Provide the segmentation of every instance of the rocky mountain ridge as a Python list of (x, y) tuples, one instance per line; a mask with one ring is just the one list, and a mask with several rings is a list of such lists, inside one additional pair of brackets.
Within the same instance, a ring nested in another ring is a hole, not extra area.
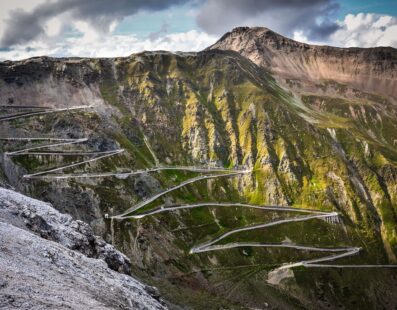
[(280, 78), (293, 80), (318, 82), (322, 80), (330, 80), (349, 85), (370, 92), (375, 92), (391, 96), (395, 99), (397, 98), (397, 49), (390, 47), (358, 48), (339, 48), (335, 47), (310, 45), (292, 40), (263, 27), (239, 27), (227, 33), (213, 45), (207, 49), (214, 49), (231, 50), (236, 51), (259, 65), (267, 69)]
[[(0, 121), (2, 157), (0, 178), (22, 192), (51, 203), (57, 209), (89, 224), (95, 232), (128, 256), (133, 274), (159, 287), (163, 296), (182, 306), (207, 309), (256, 307), (309, 308), (366, 307), (370, 304), (392, 307), (396, 302), (394, 291), (386, 288), (395, 287), (395, 273), (379, 269), (361, 271), (307, 268), (288, 270), (270, 285), (266, 280), (280, 264), (319, 257), (321, 253), (274, 248), (246, 247), (191, 254), (192, 248), (236, 229), (297, 216), (293, 212), (280, 214), (251, 208), (243, 208), (237, 204), (284, 206), (338, 213), (341, 219), (332, 224), (318, 219), (233, 234), (222, 241), (226, 243), (240, 242), (303, 245), (320, 248), (355, 247), (362, 249), (359, 254), (340, 261), (347, 264), (393, 264), (397, 254), (396, 212), (397, 198), (396, 107), (393, 95), (379, 94), (357, 79), (353, 69), (355, 60), (347, 64), (349, 80), (322, 80), (329, 74), (324, 52), (317, 52), (317, 48), (287, 41), (266, 30), (243, 28), (225, 36), (216, 48), (196, 53), (145, 52), (125, 57), (106, 59), (70, 58), (58, 59), (43, 57), (0, 64), (0, 101), (2, 108)], [(156, 167), (218, 167), (252, 171), (238, 176), (201, 179), (198, 171), (160, 170)], [(208, 203), (204, 206), (157, 213), (151, 216), (122, 219), (110, 219), (157, 195), (140, 211), (167, 210), (172, 207)], [(393, 80), (394, 49), (384, 59), (385, 85)], [(161, 195), (166, 191), (192, 179), (196, 181)], [(47, 139), (63, 139), (73, 143), (50, 143)], [(325, 66), (323, 75), (317, 75), (315, 67)], [(106, 153), (113, 155), (97, 160), (91, 160)], [(314, 50), (307, 57), (300, 49)], [(382, 78), (381, 74), (374, 69), (374, 79)], [(37, 178), (25, 177), (42, 172)]]

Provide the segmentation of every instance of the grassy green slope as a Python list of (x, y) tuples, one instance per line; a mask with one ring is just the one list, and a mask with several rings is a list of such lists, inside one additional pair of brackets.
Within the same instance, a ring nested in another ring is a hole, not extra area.
[[(175, 191), (149, 205), (153, 208), (163, 203), (186, 203), (208, 201), (225, 201), (284, 205), (341, 212), (344, 225), (332, 225), (320, 220), (281, 226), (233, 235), (228, 241), (282, 242), (287, 238), (294, 243), (321, 246), (362, 246), (364, 251), (358, 256), (348, 259), (345, 263), (394, 263), (397, 252), (396, 218), (397, 206), (397, 179), (395, 141), (397, 137), (394, 105), (374, 97), (355, 101), (342, 98), (306, 95), (299, 99), (279, 86), (274, 79), (261, 69), (235, 53), (211, 51), (197, 54), (143, 53), (113, 60), (84, 60), (70, 64), (61, 79), (67, 79), (69, 74), (79, 83), (95, 87), (109, 109), (106, 113), (90, 112), (65, 115), (57, 114), (11, 122), (10, 127), (17, 132), (24, 130), (38, 134), (50, 134), (88, 136), (97, 142), (83, 147), (111, 149), (122, 147), (127, 151), (121, 155), (64, 172), (120, 171), (150, 167), (156, 162), (153, 152), (161, 164), (183, 165), (216, 163), (225, 167), (244, 166), (255, 170), (249, 176), (201, 181)], [(161, 214), (139, 220), (107, 221), (100, 225), (104, 213), (117, 214), (150, 195), (198, 174), (169, 171), (124, 179), (110, 178), (94, 180), (46, 181), (30, 181), (19, 186), (34, 195), (54, 202), (58, 207), (92, 223), (107, 238), (131, 258), (136, 273), (162, 288), (163, 294), (172, 300), (199, 309), (204, 307), (203, 300), (215, 309), (222, 303), (228, 307), (263, 306), (265, 302), (282, 307), (326, 307), (340, 303), (348, 308), (383, 302), (378, 290), (394, 284), (392, 275), (381, 271), (347, 271), (303, 269), (294, 270), (295, 277), (276, 287), (270, 286), (265, 280), (269, 271), (281, 263), (316, 257), (311, 253), (282, 249), (236, 249), (190, 255), (191, 247), (235, 228), (295, 215), (227, 207), (209, 207)], [(14, 163), (29, 172), (73, 161), (78, 158), (50, 158), (23, 156), (14, 159)], [(370, 278), (378, 285), (366, 287)], [(334, 287), (330, 292), (323, 287), (329, 283)], [(97, 205), (101, 212), (94, 211), (90, 205)], [(193, 290), (200, 298), (190, 297)], [(390, 303), (397, 302), (390, 296)], [(4, 148), (16, 147), (8, 144)]]

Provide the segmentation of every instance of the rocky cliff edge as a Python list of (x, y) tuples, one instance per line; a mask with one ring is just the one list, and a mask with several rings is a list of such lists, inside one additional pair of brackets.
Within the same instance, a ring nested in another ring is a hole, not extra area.
[(130, 261), (124, 255), (95, 235), (87, 224), (81, 221), (74, 221), (71, 216), (59, 213), (48, 204), (0, 187), (0, 309), (112, 309), (165, 309), (166, 307), (160, 299), (155, 288), (149, 287), (129, 276)]

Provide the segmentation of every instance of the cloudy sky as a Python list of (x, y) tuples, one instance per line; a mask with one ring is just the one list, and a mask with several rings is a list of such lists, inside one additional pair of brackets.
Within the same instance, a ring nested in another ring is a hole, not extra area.
[(195, 51), (203, 49), (216, 41), (221, 35), (237, 26), (264, 26), (291, 38), (309, 43), (334, 45), (343, 47), (356, 46), (360, 47), (387, 46), (397, 47), (397, 0), (228, 0), (18, 0), (6, 1), (0, 0), (0, 60), (10, 59), (15, 60), (39, 55), (62, 56), (80, 56), (101, 57), (126, 56), (132, 53), (147, 50)]

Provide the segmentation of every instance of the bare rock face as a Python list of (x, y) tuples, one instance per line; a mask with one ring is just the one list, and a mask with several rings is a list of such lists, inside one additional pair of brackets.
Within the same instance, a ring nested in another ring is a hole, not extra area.
[(326, 46), (318, 46), (301, 43), (282, 36), (266, 28), (260, 27), (239, 27), (227, 33), (217, 42), (207, 49), (234, 50), (257, 64), (270, 70), (274, 74), (285, 79), (318, 81), (323, 80), (333, 80), (341, 83), (348, 84), (365, 91), (382, 93), (397, 98), (397, 50), (390, 47), (362, 48), (341, 48)]
[(78, 220), (73, 220), (71, 216), (66, 214), (62, 214), (56, 210), (49, 204), (18, 194), (10, 190), (0, 189), (0, 213), (2, 217), (10, 219), (14, 225), (20, 228), (28, 230), (36, 234), (45, 239), (56, 242), (72, 250), (78, 251), (87, 257), (101, 259), (105, 261), (110, 269), (130, 275), (130, 262), (128, 258), (109, 244), (106, 243), (101, 237), (95, 236), (90, 226), (85, 222)]
[(15, 309), (46, 309), (51, 308), (62, 309), (66, 308), (79, 309), (164, 309), (165, 307), (160, 301), (155, 289), (144, 285), (130, 276), (116, 272), (113, 270), (129, 273), (130, 262), (124, 255), (98, 237), (93, 235), (91, 228), (85, 223), (81, 221), (73, 221), (71, 217), (60, 213), (47, 204), (12, 191), (0, 187), (0, 242), (1, 246), (0, 257), (0, 308)]

